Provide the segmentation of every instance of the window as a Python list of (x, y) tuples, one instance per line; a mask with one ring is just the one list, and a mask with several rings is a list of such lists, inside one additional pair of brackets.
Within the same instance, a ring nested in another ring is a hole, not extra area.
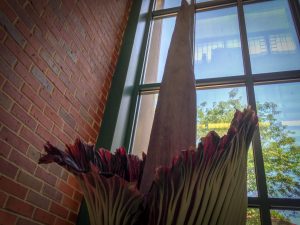
[[(249, 207), (247, 213), (247, 224), (300, 224), (299, 205), (300, 201), (300, 54), (299, 35), (300, 31), (295, 20), (299, 7), (298, 2), (291, 4), (292, 1), (284, 0), (263, 1), (255, 0), (230, 0), (226, 1), (210, 0), (197, 0), (195, 17), (194, 60), (194, 69), (197, 91), (197, 139), (204, 135), (210, 130), (216, 130), (221, 136), (227, 131), (235, 109), (243, 109), (247, 104), (256, 109), (259, 116), (259, 131), (253, 138), (248, 157), (248, 197)], [(167, 54), (176, 19), (176, 12), (182, 0), (157, 0), (154, 3), (145, 59), (141, 60), (144, 67), (141, 81), (138, 87), (139, 93), (137, 106), (133, 110), (135, 115), (130, 137), (130, 148), (133, 153), (139, 155), (147, 150), (157, 100)]]

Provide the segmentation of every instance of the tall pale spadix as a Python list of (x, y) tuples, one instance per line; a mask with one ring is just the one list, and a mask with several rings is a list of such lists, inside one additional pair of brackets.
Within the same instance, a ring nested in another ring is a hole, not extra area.
[(144, 170), (140, 189), (143, 194), (148, 192), (155, 176), (155, 169), (160, 166), (169, 165), (173, 156), (177, 154), (181, 150), (190, 148), (195, 146), (196, 122), (196, 97), (195, 82), (193, 70), (193, 35), (194, 13), (194, 5), (190, 5), (184, 0), (177, 16), (176, 23), (167, 58), (162, 82), (154, 118), (147, 155), (147, 158)]

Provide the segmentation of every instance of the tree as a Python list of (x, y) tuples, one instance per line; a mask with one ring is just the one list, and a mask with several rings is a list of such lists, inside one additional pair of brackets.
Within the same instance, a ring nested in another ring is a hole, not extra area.
[[(257, 107), (259, 118), (261, 140), (263, 152), (265, 171), (267, 179), (268, 193), (269, 197), (285, 197), (292, 198), (299, 197), (300, 193), (300, 182), (299, 178), (300, 174), (300, 147), (292, 136), (293, 133), (277, 119), (281, 112), (277, 110), (278, 106), (272, 102), (265, 102), (263, 103), (257, 102)], [(197, 109), (197, 140), (206, 135), (210, 130), (214, 130), (222, 137), (227, 131), (236, 109), (242, 109), (246, 106), (241, 103), (242, 99), (238, 95), (238, 89), (232, 89), (228, 94), (228, 99), (223, 101), (214, 102), (212, 106), (208, 106), (207, 102), (203, 101)], [(257, 194), (254, 163), (253, 156), (253, 151), (250, 146), (248, 157), (248, 180), (247, 178), (248, 192), (248, 196), (256, 196)], [(253, 223), (255, 225), (255, 214), (257, 211), (249, 210), (251, 218), (254, 218)], [(279, 218), (280, 213), (272, 213), (272, 217)]]

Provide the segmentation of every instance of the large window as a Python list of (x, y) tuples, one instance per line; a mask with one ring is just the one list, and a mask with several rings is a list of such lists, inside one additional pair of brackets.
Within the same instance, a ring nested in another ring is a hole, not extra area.
[[(250, 104), (256, 111), (259, 117), (259, 131), (254, 135), (248, 156), (248, 197), (249, 207), (247, 213), (247, 224), (300, 224), (300, 70), (299, 21), (299, 1), (279, 0), (268, 1), (216, 0), (196, 0), (194, 51), (194, 69), (197, 91), (197, 141), (210, 130), (215, 130), (221, 135), (225, 134), (236, 109), (242, 109)], [(146, 56), (142, 63), (144, 67), (139, 89), (139, 100), (134, 110), (136, 114), (133, 124), (130, 146), (132, 152), (139, 155), (147, 151), (153, 119), (168, 50), (176, 19), (176, 13), (180, 4), (181, 0), (155, 0), (153, 8), (150, 32), (147, 42)]]

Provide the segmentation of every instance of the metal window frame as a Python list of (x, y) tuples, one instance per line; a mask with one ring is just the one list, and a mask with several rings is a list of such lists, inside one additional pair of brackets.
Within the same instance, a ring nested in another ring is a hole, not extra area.
[[(248, 45), (244, 12), (244, 5), (254, 3), (264, 2), (269, 0), (218, 0), (207, 2), (195, 4), (196, 12), (219, 9), (233, 6), (237, 7), (238, 20), (239, 26), (243, 61), (244, 65), (244, 74), (239, 76), (223, 77), (204, 79), (196, 79), (196, 89), (205, 89), (236, 86), (245, 86), (249, 105), (256, 111), (256, 104), (254, 90), (254, 85), (274, 83), (287, 83), (300, 81), (300, 70), (257, 74), (252, 74), (249, 50)], [(258, 197), (248, 197), (248, 207), (253, 208), (260, 208), (261, 225), (271, 225), (270, 209), (292, 210), (300, 210), (300, 199), (278, 198), (272, 198), (268, 197), (266, 178), (264, 167), (262, 150), (259, 130), (257, 130), (252, 140), (254, 153), (254, 159)], [(135, 97), (131, 104), (131, 113), (124, 145), (130, 150), (132, 147), (133, 137), (137, 120), (137, 115), (139, 108), (140, 100), (140, 96), (151, 93), (158, 93), (160, 88), (160, 83), (141, 84), (144, 74), (143, 68), (146, 61), (148, 50), (147, 48), (150, 37), (152, 21), (176, 15), (180, 7), (166, 9), (154, 10), (155, 1), (152, 1), (152, 17), (145, 35), (144, 46), (144, 53), (139, 63), (141, 73), (138, 75), (135, 92)], [(296, 31), (300, 40), (300, 9), (298, 1), (288, 0), (295, 26)]]

